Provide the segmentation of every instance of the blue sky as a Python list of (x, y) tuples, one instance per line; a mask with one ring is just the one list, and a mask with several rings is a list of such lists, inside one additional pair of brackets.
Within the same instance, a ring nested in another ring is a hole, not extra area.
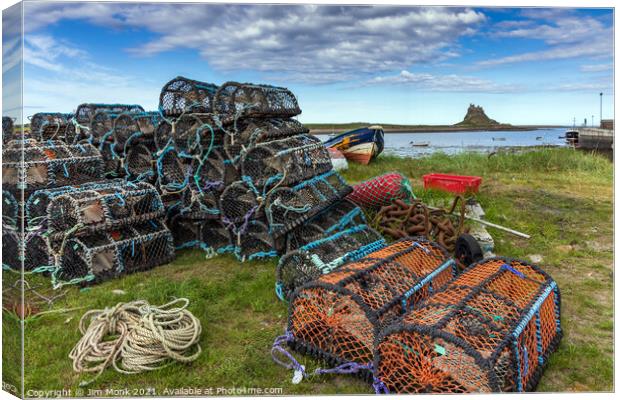
[[(604, 92), (603, 117), (613, 117), (613, 12), (609, 9), (538, 8), (482, 8), (232, 5), (137, 3), (44, 3), (24, 3), (24, 103), (26, 116), (42, 111), (72, 112), (80, 102), (140, 103), (147, 109), (156, 109), (161, 86), (177, 75), (220, 84), (228, 80), (267, 83), (289, 87), (297, 95), (302, 111), (301, 122), (345, 122), (356, 121), (422, 124), (452, 124), (461, 120), (469, 103), (481, 104), (493, 119), (511, 124), (567, 124), (599, 115), (599, 92)], [(5, 40), (3, 51), (6, 61), (11, 50)], [(3, 72), (6, 78), (8, 64), (4, 61)]]

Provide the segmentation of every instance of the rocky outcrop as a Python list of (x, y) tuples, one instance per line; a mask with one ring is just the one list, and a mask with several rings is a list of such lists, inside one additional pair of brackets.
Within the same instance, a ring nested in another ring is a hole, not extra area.
[(474, 104), (470, 104), (467, 111), (466, 115), (462, 121), (456, 124), (458, 126), (488, 126), (503, 125), (492, 119), (487, 116), (483, 108)]

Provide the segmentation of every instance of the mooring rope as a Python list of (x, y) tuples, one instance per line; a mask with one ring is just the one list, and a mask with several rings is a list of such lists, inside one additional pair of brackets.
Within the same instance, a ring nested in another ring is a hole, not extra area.
[(73, 369), (77, 372), (93, 372), (97, 374), (92, 380), (80, 382), (81, 387), (91, 383), (110, 365), (118, 372), (125, 374), (133, 374), (163, 368), (173, 361), (186, 363), (195, 360), (201, 353), (201, 348), (198, 343), (201, 332), (201, 323), (193, 314), (186, 309), (189, 304), (189, 299), (180, 298), (160, 306), (152, 306), (144, 300), (138, 300), (126, 303), (119, 303), (111, 308), (90, 310), (83, 315), (79, 324), (79, 329), (83, 336), (68, 355), (73, 361)]

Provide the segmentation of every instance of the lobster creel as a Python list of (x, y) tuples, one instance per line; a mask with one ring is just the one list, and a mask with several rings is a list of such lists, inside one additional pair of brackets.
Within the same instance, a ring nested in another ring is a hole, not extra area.
[(156, 175), (153, 161), (155, 150), (153, 143), (144, 142), (144, 144), (138, 143), (133, 144), (126, 150), (124, 160), (124, 172), (127, 180), (134, 181), (142, 181), (153, 182)]
[(153, 186), (145, 182), (123, 183), (116, 186), (75, 190), (54, 197), (47, 206), (48, 235), (55, 239), (69, 231), (75, 229), (74, 235), (83, 236), (90, 232), (100, 232), (146, 221), (163, 216), (165, 212), (164, 207), (158, 192)]
[[(449, 258), (444, 249), (431, 242), (407, 238), (377, 251), (357, 261), (349, 263), (303, 286), (295, 291), (290, 302), (288, 328), (289, 345), (296, 349), (319, 357), (334, 365), (353, 363), (369, 366), (373, 358), (373, 346), (379, 331), (413, 306), (449, 282), (455, 274), (455, 262)], [(362, 374), (368, 377), (370, 370), (364, 368)]]
[(154, 140), (157, 147), (160, 151), (168, 145), (173, 144), (180, 154), (190, 156), (197, 155), (216, 147), (221, 147), (223, 144), (223, 133), (212, 120), (210, 115), (204, 114), (184, 114), (172, 121), (164, 121), (160, 123), (155, 131)]
[(155, 220), (101, 233), (96, 233), (83, 237), (74, 237), (65, 241), (64, 248), (57, 260), (52, 276), (53, 285), (57, 287), (67, 284), (89, 284), (96, 283), (130, 273), (147, 270), (159, 265), (170, 262), (174, 257), (174, 247), (172, 235), (168, 229), (161, 221)]
[(115, 118), (113, 122), (113, 128), (112, 132), (113, 138), (118, 146), (125, 148), (128, 143), (134, 144), (137, 142), (142, 142), (146, 141), (151, 142), (154, 140), (154, 134), (161, 121), (161, 115), (157, 112), (146, 112), (142, 113), (122, 113)]
[(54, 140), (61, 140), (67, 142), (66, 136), (65, 135), (68, 127), (72, 125), (71, 120), (74, 114), (60, 113), (35, 113), (30, 120), (30, 126), (31, 136), (39, 141)]
[(293, 251), (309, 243), (320, 239), (345, 229), (360, 225), (365, 225), (367, 222), (362, 210), (350, 201), (344, 199), (337, 202), (305, 223), (286, 234), (286, 251)]
[(218, 87), (214, 84), (210, 83), (202, 82), (178, 76), (164, 85), (160, 94), (159, 103), (159, 109), (164, 115), (171, 116), (177, 116), (186, 113), (211, 113), (213, 97)]
[(224, 138), (224, 149), (228, 158), (236, 162), (244, 151), (251, 148), (257, 144), (272, 140), (276, 140), (300, 134), (305, 134), (310, 131), (295, 119), (257, 119), (249, 118), (238, 121), (234, 126), (228, 128)]
[(261, 143), (251, 148), (241, 158), (241, 172), (243, 177), (250, 180), (254, 186), (265, 189), (279, 185), (285, 186), (312, 178), (312, 177), (329, 171), (333, 168), (329, 154), (319, 139), (311, 135), (298, 135), (292, 137)]
[(90, 124), (93, 117), (98, 111), (107, 111), (118, 114), (125, 112), (132, 113), (142, 113), (146, 111), (141, 107), (143, 106), (132, 104), (115, 104), (93, 103), (83, 103), (78, 106), (74, 117), (76, 122), (80, 125), (86, 126)]
[(552, 278), (538, 267), (520, 261), (501, 258), (492, 258), (472, 265), (444, 289), (436, 293), (383, 332), (377, 341), (374, 359), (375, 377), (380, 380), (388, 391), (405, 393), (424, 392), (444, 393), (529, 391), (535, 388), (549, 356), (558, 346), (562, 333), (560, 322), (560, 292)]
[(28, 199), (25, 206), (25, 216), (29, 227), (41, 226), (47, 228), (47, 208), (51, 201), (56, 197), (69, 192), (85, 190), (114, 188), (123, 185), (124, 181), (121, 179), (111, 179), (85, 183), (78, 185), (71, 185), (39, 190), (34, 192)]
[(214, 98), (214, 111), (219, 117), (223, 123), (230, 123), (242, 117), (245, 118), (258, 117), (265, 118), (272, 117), (285, 118), (292, 117), (301, 113), (301, 110), (295, 97), (287, 88), (247, 83), (227, 82), (218, 88)]
[(391, 172), (373, 178), (353, 186), (353, 192), (346, 197), (362, 208), (369, 210), (379, 210), (381, 207), (390, 205), (393, 201), (398, 199), (408, 201), (414, 197), (409, 180), (399, 173)]
[(386, 242), (379, 233), (365, 225), (358, 225), (321, 238), (304, 245), (298, 249), (289, 252), (282, 256), (276, 270), (276, 292), (279, 298), (283, 300), (288, 299), (296, 288), (324, 274), (328, 273), (347, 262), (357, 260), (373, 252), (386, 246)]
[(332, 170), (323, 174), (318, 175), (291, 187), (278, 187), (268, 192), (265, 198), (265, 210), (271, 234), (275, 238), (282, 236), (327, 208), (335, 202), (343, 198), (350, 193), (351, 189), (339, 174)]
[(40, 143), (33, 140), (27, 140), (22, 144), (10, 145), (3, 149), (2, 178), (3, 188), (14, 191), (24, 190), (29, 191), (52, 187), (78, 184), (101, 179), (103, 172), (103, 161), (101, 155), (94, 146), (88, 144), (68, 145), (59, 141), (48, 141), (44, 143)]

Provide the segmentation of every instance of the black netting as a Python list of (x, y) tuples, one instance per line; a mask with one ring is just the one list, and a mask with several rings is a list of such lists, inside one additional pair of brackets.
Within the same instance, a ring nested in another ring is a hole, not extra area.
[(156, 176), (155, 169), (155, 164), (154, 157), (155, 149), (152, 143), (144, 142), (146, 143), (132, 144), (126, 151), (124, 161), (124, 171), (128, 180), (135, 181), (144, 181), (153, 182)]
[(309, 130), (296, 120), (290, 119), (262, 119), (251, 118), (238, 121), (232, 126), (229, 127), (224, 137), (224, 149), (228, 158), (236, 163), (241, 154), (257, 144), (272, 140), (276, 140), (309, 132)]
[(100, 141), (103, 135), (111, 131), (113, 124), (112, 120), (122, 113), (136, 114), (140, 113), (144, 113), (144, 109), (139, 105), (119, 104), (105, 104), (85, 103), (79, 105), (73, 118), (72, 122), (75, 128), (74, 132), (70, 132), (68, 136), (75, 136), (72, 141), (67, 138), (67, 142), (72, 143), (87, 139), (96, 143)]
[(155, 130), (153, 138), (154, 143), (157, 150), (162, 151), (170, 146), (174, 146), (174, 140), (172, 132), (172, 122), (164, 120), (160, 122)]
[(110, 140), (107, 140), (97, 145), (102, 158), (104, 167), (104, 176), (107, 178), (118, 178), (123, 177), (125, 172), (122, 166), (123, 162), (123, 156), (121, 152), (122, 150), (116, 144), (116, 143)]
[(159, 102), (159, 110), (165, 115), (177, 116), (184, 113), (208, 113), (212, 112), (212, 101), (217, 89), (216, 85), (189, 79), (179, 76), (165, 84), (161, 92)]
[(265, 211), (272, 236), (279, 237), (308, 220), (348, 194), (352, 190), (336, 171), (330, 171), (291, 187), (278, 187), (268, 193), (265, 199)]
[(254, 220), (249, 222), (243, 234), (235, 234), (231, 232), (231, 241), (235, 246), (235, 254), (241, 261), (265, 258), (278, 256), (275, 247), (274, 242), (269, 233), (269, 230), (266, 224), (258, 220)]
[(331, 170), (332, 166), (331, 159), (327, 150), (319, 139), (311, 135), (297, 135), (292, 137), (258, 144), (247, 151), (241, 158), (241, 172), (244, 178), (250, 180), (254, 186), (265, 189), (279, 185), (288, 185), (308, 179)]
[(218, 253), (222, 253), (232, 249), (230, 245), (230, 240), (228, 232), (219, 220), (192, 219), (182, 214), (176, 214), (170, 220), (170, 228), (172, 232), (176, 249), (193, 248), (199, 248), (208, 251), (214, 251)]
[(276, 292), (281, 299), (288, 299), (296, 288), (318, 277), (331, 271), (347, 262), (357, 260), (372, 252), (384, 247), (386, 243), (379, 233), (365, 225), (360, 225), (352, 227), (301, 246), (299, 249), (291, 251), (282, 256), (276, 271)]
[[(170, 131), (172, 137), (175, 145), (180, 154), (187, 155), (197, 155), (204, 152), (208, 152), (212, 149), (221, 147), (223, 143), (223, 134), (213, 123), (207, 116), (198, 114), (184, 114), (173, 122), (173, 127)], [(161, 143), (164, 139), (159, 137), (157, 142)], [(162, 129), (160, 133), (168, 131), (166, 129)]]
[(2, 120), (2, 141), (3, 143), (7, 143), (15, 138), (14, 135), (15, 131), (14, 126), (13, 119), (9, 117), (3, 115)]
[(172, 192), (172, 193), (181, 191), (187, 187), (190, 179), (191, 171), (191, 165), (188, 159), (182, 159), (177, 151), (173, 146), (169, 146), (161, 152), (156, 162), (158, 188), (164, 193)]
[(349, 200), (344, 199), (335, 203), (327, 209), (291, 231), (286, 236), (286, 251), (291, 251), (299, 248), (304, 245), (330, 235), (337, 232), (357, 225), (366, 224), (366, 219), (362, 210)]
[(3, 151), (3, 187), (9, 190), (16, 191), (23, 189), (28, 191), (93, 181), (101, 179), (103, 172), (103, 163), (101, 155), (96, 148), (88, 144), (70, 145), (57, 141), (51, 141), (40, 143), (30, 140), (23, 143), (24, 163), (21, 165), (22, 145), (14, 146), (7, 146)]
[(288, 89), (274, 86), (232, 82), (226, 82), (217, 90), (214, 100), (214, 112), (219, 115), (221, 121), (232, 121), (242, 117), (276, 117), (285, 118), (294, 116), (302, 113), (295, 97)]
[(242, 181), (238, 181), (225, 188), (220, 198), (220, 208), (222, 220), (227, 228), (237, 234), (243, 234), (248, 224), (252, 219), (256, 219), (261, 217), (259, 205), (256, 192), (249, 185)]
[(2, 190), (2, 222), (7, 225), (15, 227), (18, 225), (18, 219), (20, 212), (19, 202), (14, 195), (10, 192), (6, 190)]
[(96, 112), (91, 119), (90, 126), (90, 138), (94, 144), (99, 144), (107, 140), (113, 140), (112, 133), (113, 124), (115, 119), (120, 115), (114, 112), (105, 110), (101, 110)]
[(114, 140), (119, 147), (124, 148), (128, 140), (132, 145), (146, 141), (151, 143), (154, 139), (154, 134), (162, 119), (158, 112), (145, 112), (136, 114), (128, 113), (122, 113), (116, 117), (113, 123), (113, 129), (112, 133)]
[(55, 286), (70, 283), (95, 283), (129, 273), (146, 270), (171, 261), (174, 256), (174, 246), (171, 233), (162, 222), (151, 220), (146, 222), (101, 233), (94, 233), (85, 237), (73, 238), (67, 240), (52, 276)]
[[(31, 136), (39, 141), (52, 140), (59, 140), (67, 142), (66, 133), (69, 126), (73, 127), (71, 120), (74, 114), (66, 113), (35, 113), (30, 120), (30, 128)], [(69, 140), (73, 140), (71, 132), (69, 135)]]
[(14, 270), (21, 270), (21, 264), (20, 253), (22, 252), (21, 243), (21, 236), (19, 231), (16, 227), (7, 225), (3, 223), (2, 226), (2, 261), (3, 267), (7, 267)]
[(188, 190), (184, 191), (182, 213), (189, 214), (194, 218), (205, 218), (210, 219), (215, 218), (220, 219), (219, 199), (225, 186), (236, 179), (236, 170), (222, 157), (220, 151), (213, 150), (202, 159), (196, 158), (192, 160), (191, 176), (189, 181)]
[(81, 125), (87, 126), (95, 114), (100, 111), (107, 111), (118, 114), (125, 112), (134, 113), (143, 113), (144, 109), (140, 105), (122, 104), (111, 104), (89, 103), (83, 103), (78, 106), (74, 118), (77, 123)]
[(54, 254), (58, 252), (62, 242), (57, 240), (52, 240), (40, 230), (33, 232), (29, 232), (26, 236), (24, 241), (25, 245), (24, 260), (24, 271), (38, 272), (51, 271), (54, 269)]

